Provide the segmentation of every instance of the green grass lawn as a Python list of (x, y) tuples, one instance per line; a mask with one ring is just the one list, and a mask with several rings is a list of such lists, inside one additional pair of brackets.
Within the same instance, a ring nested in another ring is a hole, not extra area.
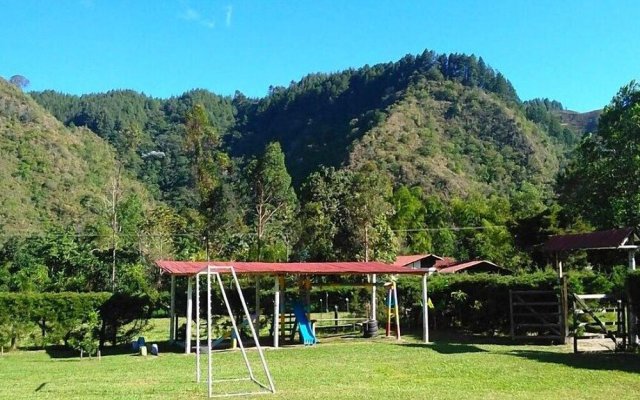
[[(357, 399), (369, 398), (396, 399), (580, 399), (598, 398), (637, 399), (640, 395), (640, 356), (626, 354), (572, 354), (567, 346), (519, 346), (506, 344), (485, 344), (478, 341), (464, 343), (460, 340), (437, 340), (427, 346), (408, 336), (401, 342), (389, 339), (330, 339), (312, 347), (295, 346), (276, 350), (267, 349), (266, 355), (276, 386), (277, 394), (269, 398), (296, 399), (322, 399), (326, 398)], [(0, 399), (40, 398), (55, 399), (186, 399), (206, 397), (206, 385), (195, 383), (195, 357), (172, 352), (165, 347), (160, 357), (140, 357), (121, 350), (119, 354), (104, 355), (101, 360), (78, 359), (74, 354), (49, 350), (9, 352), (0, 357)], [(214, 372), (217, 379), (243, 376), (244, 368), (239, 351), (214, 352)], [(161, 324), (145, 334), (152, 340), (167, 337)], [(213, 390), (238, 390), (243, 388), (225, 382)], [(256, 350), (249, 350), (255, 369), (260, 370)]]

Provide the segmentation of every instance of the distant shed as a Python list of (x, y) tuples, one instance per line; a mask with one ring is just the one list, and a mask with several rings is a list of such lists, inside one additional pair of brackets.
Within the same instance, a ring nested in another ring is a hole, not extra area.
[(497, 273), (508, 274), (511, 272), (505, 268), (501, 267), (496, 264), (486, 260), (474, 260), (470, 261), (458, 263), (439, 269), (437, 273), (450, 273), (467, 272), (480, 273), (484, 272)]
[(603, 249), (621, 249), (629, 245), (635, 249), (634, 243), (638, 240), (633, 228), (623, 228), (596, 232), (575, 234), (551, 236), (544, 245), (543, 249), (547, 252), (553, 252), (568, 251), (586, 249), (592, 250)]
[(415, 255), (397, 256), (396, 261), (392, 264), (395, 266), (405, 267), (413, 269), (428, 269), (433, 268), (432, 272), (445, 273), (468, 272), (483, 272), (510, 273), (507, 269), (501, 267), (496, 264), (486, 260), (475, 260), (459, 262), (452, 258), (448, 257), (441, 257), (430, 253), (425, 255)]

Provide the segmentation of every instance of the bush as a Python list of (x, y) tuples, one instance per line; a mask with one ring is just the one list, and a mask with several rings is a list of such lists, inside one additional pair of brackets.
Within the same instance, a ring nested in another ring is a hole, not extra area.
[[(128, 340), (139, 333), (144, 328), (156, 302), (154, 296), (144, 294), (138, 295), (102, 293), (71, 293), (67, 292), (55, 293), (5, 292), (0, 294), (0, 345), (9, 344), (13, 348), (38, 326), (40, 333), (37, 344), (41, 346), (63, 342), (69, 346), (71, 338), (78, 343), (78, 335), (89, 321), (88, 316), (99, 311), (102, 318), (100, 326), (100, 346), (108, 341), (114, 345)], [(126, 329), (122, 328), (130, 324)]]
[[(556, 288), (558, 284), (557, 275), (552, 271), (539, 272), (506, 276), (491, 274), (437, 274), (429, 277), (428, 295), (435, 307), (430, 312), (431, 317), (438, 328), (458, 328), (474, 332), (491, 334), (508, 332), (510, 327), (509, 308), (509, 290), (550, 290)], [(399, 289), (402, 306), (406, 313), (410, 314), (412, 323), (418, 325), (421, 313), (421, 282), (415, 279), (404, 277), (399, 279)]]
[(133, 295), (121, 293), (115, 293), (104, 303), (100, 306), (100, 314), (102, 317), (102, 323), (100, 337), (100, 344), (101, 348), (107, 340), (113, 345), (127, 342), (140, 333), (147, 324), (148, 320), (151, 316), (157, 300), (157, 296), (146, 294), (139, 294)]
[(69, 345), (82, 353), (87, 353), (90, 357), (97, 352), (99, 346), (98, 333), (100, 322), (98, 313), (95, 311), (91, 311), (70, 333)]
[(626, 290), (630, 301), (634, 309), (640, 310), (640, 269), (635, 271), (631, 272), (627, 275), (626, 284)]
[(41, 345), (56, 343), (63, 339), (66, 345), (71, 332), (89, 313), (98, 309), (111, 295), (107, 293), (50, 293), (6, 292), (0, 294), (0, 331), (4, 333), (0, 339), (10, 343), (11, 347), (15, 348), (22, 339), (36, 326), (40, 328), (41, 336)]

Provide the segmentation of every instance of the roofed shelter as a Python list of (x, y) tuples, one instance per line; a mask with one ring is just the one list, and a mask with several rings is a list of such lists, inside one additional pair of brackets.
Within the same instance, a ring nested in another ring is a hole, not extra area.
[[(371, 318), (375, 320), (376, 312), (376, 275), (422, 275), (423, 339), (425, 343), (429, 341), (428, 325), (427, 288), (427, 271), (386, 264), (379, 262), (325, 262), (291, 263), (241, 262), (219, 262), (215, 261), (207, 262), (178, 261), (160, 260), (155, 263), (164, 272), (171, 276), (171, 316), (170, 339), (176, 340), (175, 283), (175, 277), (187, 277), (187, 305), (186, 316), (192, 316), (192, 280), (200, 273), (207, 270), (207, 266), (232, 266), (239, 275), (252, 275), (256, 277), (256, 314), (260, 313), (260, 298), (258, 294), (261, 276), (274, 276), (274, 316), (280, 316), (282, 309), (281, 305), (284, 301), (284, 278), (286, 274), (303, 276), (306, 280), (305, 287), (310, 287), (309, 276), (336, 275), (360, 275), (369, 277), (372, 296)], [(279, 330), (280, 318), (274, 318), (274, 347), (279, 347)], [(191, 346), (191, 324), (187, 323), (185, 352), (190, 354)]]
[(505, 268), (501, 267), (496, 264), (486, 260), (474, 260), (470, 261), (456, 263), (439, 269), (437, 273), (453, 273), (466, 272), (481, 273), (485, 272), (492, 273), (500, 273), (507, 274), (512, 273)]
[(563, 276), (562, 261), (559, 257), (560, 253), (578, 250), (620, 250), (628, 252), (628, 264), (630, 270), (636, 270), (635, 255), (638, 247), (635, 243), (639, 240), (633, 228), (623, 228), (587, 233), (551, 236), (543, 246), (543, 251), (554, 254), (559, 276)]
[[(564, 252), (568, 252), (578, 250), (616, 250), (627, 251), (628, 257), (628, 266), (629, 270), (636, 270), (635, 254), (638, 249), (638, 237), (635, 232), (634, 228), (622, 228), (588, 233), (564, 235), (557, 235), (549, 238), (543, 247), (543, 251), (555, 254), (555, 261), (559, 277), (563, 279), (563, 272), (562, 259), (558, 256)], [(637, 320), (636, 312), (629, 306), (627, 320), (629, 321), (627, 335), (632, 343), (637, 343), (637, 333), (635, 329), (635, 325)], [(563, 293), (565, 305), (566, 303), (566, 288)]]

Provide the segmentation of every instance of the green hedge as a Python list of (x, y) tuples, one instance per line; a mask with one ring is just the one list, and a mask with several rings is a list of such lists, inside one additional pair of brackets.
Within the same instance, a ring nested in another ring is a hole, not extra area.
[(109, 342), (113, 345), (127, 341), (140, 332), (145, 325), (152, 312), (155, 302), (153, 298), (147, 295), (133, 295), (118, 293), (81, 293), (71, 292), (49, 293), (11, 292), (0, 292), (0, 346), (10, 346), (14, 348), (26, 338), (31, 338), (31, 343), (38, 346), (63, 343), (67, 345), (72, 332), (80, 325), (84, 323), (90, 314), (97, 311), (100, 317), (100, 345)]
[(5, 292), (0, 294), (0, 345), (9, 345), (14, 348), (18, 345), (19, 341), (32, 334), (36, 326), (40, 334), (34, 336), (34, 342), (42, 346), (68, 340), (70, 332), (92, 311), (99, 309), (111, 297), (111, 293), (39, 293), (17, 292)]
[[(430, 323), (438, 328), (455, 328), (480, 333), (505, 334), (510, 331), (509, 290), (546, 290), (558, 288), (559, 280), (555, 271), (548, 270), (531, 273), (525, 273), (505, 276), (492, 274), (437, 274), (429, 277), (429, 297), (435, 307), (429, 312), (432, 319)], [(575, 293), (603, 293), (621, 296), (626, 277), (628, 290), (636, 292), (636, 298), (640, 298), (640, 274), (636, 273), (627, 276), (626, 267), (616, 268), (608, 275), (591, 271), (571, 271), (567, 276), (569, 290)], [(403, 277), (399, 281), (400, 302), (409, 318), (405, 318), (408, 323), (417, 327), (420, 323), (421, 311), (421, 283), (419, 279)], [(384, 304), (380, 304), (379, 309), (384, 314)], [(385, 317), (379, 313), (378, 318)]]
[[(492, 334), (509, 332), (509, 290), (527, 290), (532, 289), (543, 290), (554, 289), (558, 284), (557, 275), (551, 271), (533, 273), (508, 276), (489, 274), (451, 274), (433, 275), (429, 278), (428, 293), (434, 308), (430, 310), (431, 324), (435, 324), (436, 329), (449, 328), (456, 328), (475, 332)], [(419, 325), (421, 314), (421, 281), (416, 278), (400, 278), (398, 286), (402, 305), (408, 315), (408, 322), (415, 326)]]

